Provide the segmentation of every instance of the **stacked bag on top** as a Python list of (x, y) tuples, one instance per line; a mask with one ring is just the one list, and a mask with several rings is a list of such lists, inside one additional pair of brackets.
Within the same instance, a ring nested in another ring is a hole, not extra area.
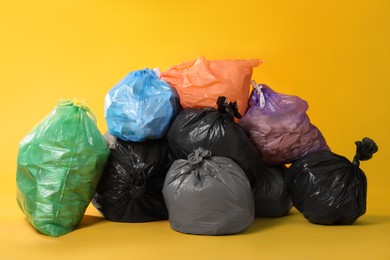
[(252, 81), (253, 89), (250, 98), (249, 107), (247, 112), (241, 120), (240, 124), (247, 132), (261, 154), (262, 160), (266, 163), (272, 165), (290, 163), (309, 153), (321, 150), (329, 150), (325, 140), (320, 132), (310, 121), (306, 112), (308, 108), (308, 103), (300, 98), (296, 96), (287, 95), (274, 92), (271, 88), (263, 84), (257, 85), (255, 81)]
[(201, 56), (201, 58), (174, 66), (165, 71), (161, 74), (161, 78), (169, 83), (172, 87), (176, 89), (180, 97), (180, 102), (183, 108), (201, 108), (210, 107), (217, 108), (216, 101), (219, 96), (224, 96), (230, 101), (236, 101), (241, 114), (245, 113), (247, 106), (248, 96), (253, 69), (263, 62), (257, 59), (245, 60), (214, 60), (210, 61)]
[[(360, 160), (369, 160), (378, 149), (374, 141), (368, 138), (356, 143), (357, 151), (353, 162), (330, 151), (322, 134), (310, 121), (306, 113), (309, 104), (298, 97), (277, 93), (267, 86), (252, 82), (253, 90), (249, 93), (253, 68), (261, 64), (261, 60), (230, 60), (208, 61), (204, 57), (169, 68), (160, 75), (158, 70), (140, 70), (130, 73), (107, 93), (104, 104), (108, 133), (102, 136), (96, 126), (94, 115), (83, 103), (68, 101), (59, 102), (55, 110), (23, 139), (19, 146), (17, 178), (17, 199), (20, 207), (34, 227), (41, 233), (52, 236), (59, 236), (76, 229), (90, 201), (108, 220), (122, 222), (143, 222), (168, 219), (172, 229), (183, 233), (207, 235), (237, 234), (248, 228), (256, 217), (279, 217), (287, 215), (293, 205), (313, 224), (351, 224), (365, 212), (367, 183), (364, 173), (359, 167)], [(292, 164), (288, 169), (284, 164)]]

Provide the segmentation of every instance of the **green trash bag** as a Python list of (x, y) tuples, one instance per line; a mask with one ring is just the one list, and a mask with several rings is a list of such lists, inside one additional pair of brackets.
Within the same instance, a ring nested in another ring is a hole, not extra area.
[(40, 232), (46, 235), (57, 237), (68, 233), (77, 228), (95, 192), (96, 187), (105, 166), (109, 153), (109, 149), (105, 140), (96, 126), (96, 120), (94, 114), (84, 105), (75, 101), (66, 100), (58, 102), (57, 106), (44, 120), (34, 127), (31, 131), (19, 144), (16, 179), (17, 185), (17, 202), (30, 223)]

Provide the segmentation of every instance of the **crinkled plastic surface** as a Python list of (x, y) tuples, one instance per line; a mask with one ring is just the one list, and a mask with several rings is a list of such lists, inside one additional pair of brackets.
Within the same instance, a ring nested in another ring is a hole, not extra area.
[(252, 186), (254, 196), (255, 206), (255, 217), (280, 217), (284, 216), (288, 214), (292, 206), (291, 198), (287, 187), (287, 183), (285, 179), (286, 166), (266, 166), (263, 171), (258, 177), (255, 184)]
[(189, 155), (187, 160), (176, 160), (171, 167), (166, 177), (163, 190), (164, 197), (169, 211), (169, 221), (172, 229), (184, 233), (206, 235), (216, 235), (235, 234), (241, 232), (252, 224), (254, 217), (254, 207), (253, 196), (249, 182), (244, 172), (235, 162), (228, 158), (215, 156), (211, 157), (211, 153), (201, 148)]
[(81, 220), (92, 198), (109, 154), (106, 142), (95, 124), (93, 114), (83, 105), (76, 104), (70, 101), (61, 101), (53, 111), (40, 123), (20, 142), (18, 154), (16, 179), (17, 183), (17, 202), (31, 224), (40, 232), (46, 235), (57, 237), (73, 231)]
[(160, 79), (153, 70), (144, 69), (131, 72), (108, 92), (105, 98), (104, 108), (106, 121), (110, 134), (126, 141), (133, 141), (138, 142), (151, 139), (158, 139), (164, 136), (174, 118), (178, 112), (180, 106), (177, 93), (168, 83)]
[(357, 153), (352, 163), (346, 158), (326, 150), (319, 151), (311, 153), (298, 160), (291, 165), (287, 172), (289, 187), (291, 194), (293, 205), (311, 222), (316, 224), (333, 225), (344, 225), (354, 223), (366, 210), (366, 202), (367, 182), (365, 174), (359, 167), (359, 160), (366, 160), (371, 158), (373, 153), (378, 149), (375, 143), (369, 138), (365, 138), (362, 142), (357, 142)]
[(226, 102), (219, 105), (219, 110), (212, 108), (188, 108), (181, 111), (172, 124), (167, 134), (168, 143), (174, 159), (186, 159), (191, 152), (200, 147), (211, 151), (213, 155), (227, 157), (235, 161), (245, 172), (251, 184), (256, 180), (256, 176), (261, 173), (263, 166), (258, 152), (243, 129), (239, 125), (234, 122), (233, 116), (234, 112), (231, 106), (227, 105)]
[(212, 107), (217, 108), (215, 101), (220, 96), (226, 96), (228, 100), (238, 101), (237, 102), (241, 115), (246, 111), (252, 73), (254, 68), (260, 65), (262, 61), (257, 59), (247, 60), (215, 60), (209, 61), (202, 57), (199, 59), (177, 65), (170, 68), (161, 74), (161, 78), (173, 86), (177, 91), (180, 97), (180, 102), (183, 108), (197, 108)]
[[(168, 219), (168, 214), (162, 194), (162, 188), (166, 174), (171, 164), (171, 161), (168, 156), (168, 146), (165, 139), (150, 140), (142, 142), (126, 142), (117, 138), (115, 146), (111, 148), (111, 153), (103, 174), (97, 188), (95, 196), (92, 202), (95, 207), (101, 212), (104, 217), (112, 221), (121, 222), (145, 222), (166, 219)], [(112, 145), (112, 138), (107, 139)]]
[(264, 163), (274, 165), (290, 163), (311, 152), (322, 150), (329, 150), (325, 140), (319, 129), (312, 124), (306, 112), (308, 108), (307, 102), (296, 96), (287, 95), (274, 92), (271, 88), (263, 84), (259, 84), (251, 93), (248, 111), (240, 120), (240, 124), (249, 135), (250, 139), (256, 146), (260, 153)]

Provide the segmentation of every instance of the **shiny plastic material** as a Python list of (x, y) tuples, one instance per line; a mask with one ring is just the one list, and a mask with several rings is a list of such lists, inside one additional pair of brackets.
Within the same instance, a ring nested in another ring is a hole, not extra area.
[(162, 189), (165, 177), (171, 163), (168, 157), (168, 146), (165, 139), (151, 140), (139, 143), (135, 142), (126, 142), (119, 139), (113, 145), (113, 140), (109, 135), (105, 135), (112, 147), (110, 156), (103, 174), (97, 188), (95, 196), (92, 202), (95, 207), (101, 212), (104, 217), (112, 221), (121, 222), (145, 222), (166, 219), (168, 218), (168, 214), (162, 194)]
[(180, 97), (180, 101), (183, 108), (197, 108), (212, 107), (217, 108), (215, 101), (220, 96), (226, 96), (228, 100), (233, 100), (237, 102), (241, 115), (246, 111), (251, 79), (253, 68), (259, 66), (263, 61), (255, 59), (249, 60), (217, 60), (209, 61), (202, 57), (199, 59), (181, 64), (170, 68), (161, 74), (161, 78), (169, 83), (177, 90)]
[(250, 139), (256, 146), (260, 153), (264, 163), (274, 165), (290, 163), (299, 158), (311, 152), (322, 150), (330, 150), (319, 129), (312, 125), (306, 112), (308, 108), (308, 103), (297, 96), (293, 96), (276, 93), (270, 88), (264, 84), (256, 85), (254, 82), (254, 88), (251, 94), (248, 111), (240, 120), (240, 124), (249, 135)]
[(284, 216), (288, 214), (292, 206), (291, 198), (287, 188), (287, 183), (285, 179), (285, 174), (286, 166), (268, 166), (270, 167), (265, 167), (263, 173), (259, 175), (256, 182), (253, 186), (254, 199), (255, 203), (255, 217), (280, 217)]
[(86, 106), (68, 101), (61, 101), (54, 110), (20, 142), (17, 162), (18, 164), (16, 177), (17, 185), (17, 202), (31, 224), (40, 232), (46, 235), (57, 237), (73, 231), (81, 220), (94, 194), (97, 184), (105, 165), (109, 152), (106, 142), (94, 122), (94, 115)]
[(235, 234), (241, 232), (252, 224), (254, 217), (254, 209), (253, 196), (250, 185), (243, 170), (233, 161), (229, 158), (216, 156), (212, 157), (209, 151), (200, 148), (188, 156), (188, 160), (176, 160), (171, 167), (166, 177), (163, 190), (164, 197), (169, 211), (169, 221), (172, 229), (184, 233), (206, 235), (216, 235)]
[(333, 225), (342, 225), (351, 224), (355, 222), (357, 218), (364, 214), (366, 210), (366, 202), (367, 182), (365, 174), (359, 167), (359, 160), (369, 160), (378, 149), (374, 141), (368, 138), (364, 138), (362, 142), (356, 142), (357, 148), (356, 155), (352, 164), (348, 159), (344, 157), (325, 150), (311, 153), (298, 160), (291, 165), (287, 172), (289, 188), (294, 206), (311, 222), (316, 224)]
[(104, 108), (106, 121), (110, 134), (126, 141), (140, 142), (141, 141), (160, 138), (164, 136), (174, 118), (179, 110), (179, 100), (176, 92), (168, 83), (159, 79), (154, 70), (145, 69), (132, 72), (129, 74), (109, 91), (105, 98)]
[(169, 130), (167, 134), (168, 143), (170, 147), (174, 159), (186, 159), (191, 152), (200, 147), (211, 151), (213, 155), (227, 157), (233, 160), (243, 168), (251, 184), (256, 180), (256, 176), (262, 172), (263, 166), (258, 152), (243, 129), (239, 125), (234, 122), (234, 116), (239, 116), (235, 102), (228, 104), (222, 96), (218, 101), (219, 111), (212, 108), (204, 108), (200, 109), (192, 108), (183, 109), (176, 118)]

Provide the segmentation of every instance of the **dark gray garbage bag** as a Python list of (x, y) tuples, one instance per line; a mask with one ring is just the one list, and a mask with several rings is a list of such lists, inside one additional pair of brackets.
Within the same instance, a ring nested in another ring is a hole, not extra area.
[(248, 180), (243, 169), (232, 160), (226, 157), (211, 156), (211, 152), (202, 148), (199, 148), (188, 156), (188, 160), (179, 159), (175, 161), (169, 170), (166, 176), (163, 189), (163, 194), (169, 213), (169, 221), (172, 229), (184, 233), (204, 235), (218, 235), (235, 234), (244, 230), (251, 225), (254, 219), (254, 205), (253, 194)]
[(285, 179), (285, 174), (286, 168), (283, 164), (283, 166), (268, 166), (264, 167), (262, 174), (259, 175), (255, 183), (252, 188), (253, 189), (255, 208), (255, 217), (263, 217), (267, 218), (280, 217), (284, 216), (288, 214), (292, 206), (291, 198), (288, 190), (287, 183)]

